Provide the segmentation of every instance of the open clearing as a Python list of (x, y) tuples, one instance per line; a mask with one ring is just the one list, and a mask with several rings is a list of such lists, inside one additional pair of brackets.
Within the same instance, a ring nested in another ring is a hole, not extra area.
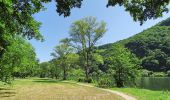
[(123, 98), (117, 95), (110, 92), (109, 92), (92, 87), (83, 86), (75, 84), (68, 83), (55, 81), (56, 80), (44, 79), (21, 79), (14, 81), (13, 85), (9, 87), (10, 86), (5, 86), (5, 87), (1, 85), (0, 92), (0, 100), (124, 100)]

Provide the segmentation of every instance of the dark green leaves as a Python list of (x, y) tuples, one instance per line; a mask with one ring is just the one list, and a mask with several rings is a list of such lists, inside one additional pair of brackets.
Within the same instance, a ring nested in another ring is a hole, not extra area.
[(72, 7), (73, 8), (80, 8), (83, 0), (56, 0), (57, 5), (56, 3), (57, 10), (56, 10), (59, 14), (60, 15), (64, 15), (64, 17), (66, 17), (70, 15)]
[(168, 5), (170, 2), (169, 0), (109, 0), (107, 7), (112, 6), (121, 5), (119, 6), (124, 6), (126, 11), (128, 11), (132, 17), (133, 17), (134, 21), (140, 21), (140, 22), (142, 26), (143, 22), (147, 21), (149, 19), (155, 19), (161, 17), (162, 17), (164, 12), (168, 12), (169, 11), (168, 6)]
[(46, 3), (52, 0), (0, 0), (0, 25), (1, 23), (4, 27), (2, 28), (12, 35), (13, 34), (20, 34), (28, 38), (28, 39), (35, 38), (39, 40), (40, 39), (42, 39), (42, 35), (41, 37), (39, 30), (40, 26), (40, 23), (36, 21), (35, 20), (32, 15), (39, 12), (40, 11), (44, 9), (43, 3)]
[[(127, 12), (129, 12), (132, 17), (133, 17), (134, 21), (139, 21), (141, 25), (146, 21), (150, 19), (155, 19), (161, 17), (162, 17), (164, 12), (169, 12), (168, 5), (170, 2), (169, 0), (108, 0), (108, 2), (107, 7), (112, 6), (117, 6), (115, 5), (123, 6)], [(70, 15), (72, 7), (73, 8), (80, 8), (83, 0), (56, 0), (57, 5), (57, 11), (59, 14), (60, 15), (64, 15), (66, 17)], [(95, 3), (94, 6), (95, 8)]]

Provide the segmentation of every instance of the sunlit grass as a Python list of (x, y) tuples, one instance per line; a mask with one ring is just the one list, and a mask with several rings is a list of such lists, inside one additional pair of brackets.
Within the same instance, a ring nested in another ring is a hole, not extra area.
[(88, 87), (82, 86), (72, 83), (73, 84), (69, 83), (63, 82), (50, 79), (41, 79), (33, 78), (31, 79), (18, 79), (15, 81), (14, 81), (12, 86), (4, 86), (0, 85), (1, 86), (0, 91), (0, 100), (123, 100), (122, 98), (118, 96), (108, 92), (103, 91), (99, 89), (92, 87)]
[(120, 91), (127, 94), (135, 97), (139, 100), (170, 100), (170, 92), (166, 91), (156, 91), (144, 89), (132, 88), (112, 88), (112, 90), (115, 90)]

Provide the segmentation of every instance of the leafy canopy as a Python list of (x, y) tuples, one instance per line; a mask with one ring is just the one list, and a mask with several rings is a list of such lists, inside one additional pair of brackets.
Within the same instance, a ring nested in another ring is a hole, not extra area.
[[(155, 19), (161, 17), (162, 17), (164, 12), (168, 12), (169, 11), (168, 6), (170, 2), (169, 0), (108, 0), (107, 7), (114, 6), (118, 5), (121, 6), (125, 7), (125, 10), (130, 13), (131, 16), (133, 17), (134, 21), (140, 21), (141, 24), (143, 24), (143, 22), (148, 20), (149, 19)], [(56, 3), (57, 11), (59, 14), (60, 15), (69, 16), (72, 8), (80, 8), (83, 2), (83, 0), (56, 0), (57, 4)]]

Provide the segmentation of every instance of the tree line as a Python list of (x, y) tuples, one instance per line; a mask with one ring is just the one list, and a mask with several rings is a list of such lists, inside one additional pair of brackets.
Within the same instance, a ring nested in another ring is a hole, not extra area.
[[(72, 80), (87, 82), (93, 82), (100, 86), (118, 86), (118, 87), (138, 85), (138, 80), (142, 77), (169, 77), (170, 73), (169, 64), (169, 18), (142, 32), (134, 36), (124, 40), (122, 40), (112, 44), (108, 44), (100, 46), (96, 46), (98, 40), (104, 35), (107, 30), (105, 22), (98, 23), (94, 17), (88, 17), (83, 19), (82, 19), (75, 22), (71, 25), (69, 34), (71, 35), (68, 38), (61, 40), (59, 45), (57, 45), (52, 54), (54, 58), (52, 61), (54, 65), (58, 70), (57, 79)], [(44, 77), (48, 77), (52, 74), (49, 74)], [(101, 27), (96, 29), (96, 25)]]
[[(73, 80), (83, 82), (90, 82), (88, 83), (95, 82), (101, 86), (111, 86), (115, 85), (119, 87), (122, 87), (128, 84), (130, 85), (135, 84), (139, 71), (139, 65), (138, 67), (139, 62), (137, 58), (127, 49), (122, 46), (118, 45), (112, 48), (105, 51), (98, 49), (96, 45), (101, 38), (103, 37), (107, 30), (106, 25), (106, 23), (102, 21), (97, 23), (97, 19), (93, 17), (87, 17), (82, 19), (81, 19), (73, 23), (70, 28), (69, 37), (61, 40), (59, 45), (58, 45), (54, 48), (54, 52), (51, 54), (54, 58), (50, 62), (46, 62), (41, 64), (40, 65), (43, 71), (42, 70), (41, 76), (45, 77), (49, 77), (66, 80), (66, 79), (71, 80)], [(53, 69), (53, 66), (54, 67), (59, 70), (52, 70), (55, 72), (50, 72), (51, 68)], [(107, 54), (108, 51), (112, 51), (112, 54)], [(46, 69), (48, 65), (49, 71), (47, 71)], [(54, 75), (53, 73), (58, 73)], [(46, 70), (47, 72), (43, 72)]]

